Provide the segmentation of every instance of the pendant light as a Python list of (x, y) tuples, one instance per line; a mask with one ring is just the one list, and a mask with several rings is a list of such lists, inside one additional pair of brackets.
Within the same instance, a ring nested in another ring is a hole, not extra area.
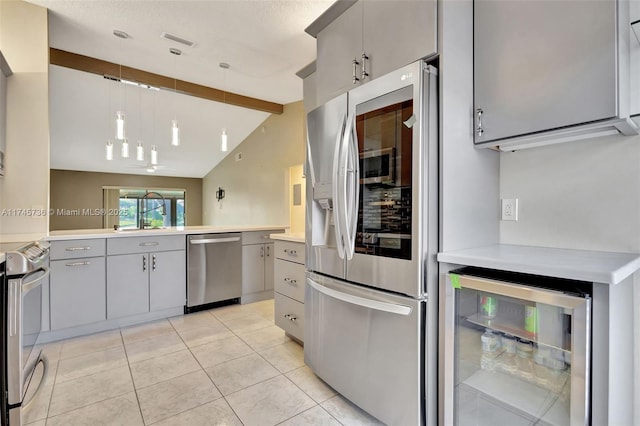
[(108, 140), (106, 144), (105, 150), (105, 154), (106, 160), (110, 161), (113, 160), (113, 144), (111, 140)]
[(143, 143), (140, 141), (138, 141), (136, 149), (136, 160), (139, 161), (144, 161), (144, 150)]
[(121, 157), (125, 158), (129, 158), (129, 146), (127, 138), (122, 141), (121, 150)]
[(228, 140), (227, 136), (226, 129), (223, 128), (222, 130), (221, 139), (221, 151), (223, 152), (227, 152), (228, 150)]
[[(226, 82), (226, 70), (230, 68), (230, 64), (223, 62), (219, 63), (219, 68), (223, 69), (223, 87), (224, 89), (223, 102), (226, 103), (226, 89), (227, 91)], [(225, 128), (222, 129), (221, 138), (220, 149), (223, 153), (228, 151), (228, 136)]]
[[(171, 145), (176, 146), (180, 146), (180, 140), (178, 120), (177, 121), (175, 110), (176, 110), (175, 105), (175, 100), (174, 102), (174, 119), (172, 120), (171, 135)], [(174, 93), (177, 93), (177, 78), (175, 77), (176, 73), (176, 61), (174, 57)], [(176, 56), (180, 56), (182, 53), (179, 49), (175, 48), (169, 48), (170, 53)]]
[(152, 165), (157, 165), (158, 163), (158, 152), (156, 146), (152, 146), (151, 149), (150, 157), (150, 161)]
[(125, 133), (124, 129), (125, 123), (125, 117), (123, 112), (121, 111), (117, 111), (116, 114), (116, 139), (123, 140), (125, 137)]

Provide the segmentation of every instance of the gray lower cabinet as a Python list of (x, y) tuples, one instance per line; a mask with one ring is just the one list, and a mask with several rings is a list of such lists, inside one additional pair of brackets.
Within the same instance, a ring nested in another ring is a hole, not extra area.
[(108, 319), (125, 317), (131, 315), (149, 312), (149, 290), (148, 253), (136, 254), (107, 256), (107, 315)]
[(106, 319), (105, 277), (105, 258), (103, 257), (77, 258), (54, 260), (50, 261), (50, 310), (51, 330), (56, 330), (98, 322)]
[(184, 250), (107, 256), (107, 318), (112, 319), (186, 305), (186, 254)]
[(301, 243), (277, 240), (275, 246), (275, 260), (274, 279), (275, 283), (274, 306), (274, 322), (288, 334), (300, 341), (304, 341), (304, 306), (306, 281), (305, 270), (305, 244)]
[(178, 306), (184, 306), (186, 302), (186, 252), (182, 250), (180, 251), (175, 251), (152, 253), (150, 255), (151, 266), (149, 284), (149, 306), (151, 311), (155, 311)]
[(273, 259), (274, 245), (271, 243), (267, 244), (262, 244), (246, 245), (242, 247), (243, 289), (243, 294), (255, 293), (273, 289), (273, 273), (274, 263)]

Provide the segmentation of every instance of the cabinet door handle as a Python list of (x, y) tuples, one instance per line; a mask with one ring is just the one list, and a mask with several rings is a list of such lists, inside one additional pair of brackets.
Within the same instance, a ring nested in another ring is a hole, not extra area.
[(139, 246), (157, 246), (160, 244), (157, 242), (142, 242), (144, 243), (139, 243)]
[(142, 265), (143, 271), (146, 271), (147, 269), (147, 264), (146, 255), (143, 255), (142, 261)]
[(266, 254), (267, 252), (266, 256), (269, 257), (270, 257), (270, 246), (267, 246), (266, 249)]
[(74, 252), (75, 251), (86, 251), (91, 250), (91, 247), (89, 246), (86, 246), (82, 247), (70, 247), (66, 248), (66, 251)]
[(369, 59), (369, 58), (365, 52), (363, 52), (362, 55), (362, 68), (361, 77), (363, 82), (369, 75), (369, 74), (366, 70), (366, 64)]
[(353, 84), (355, 85), (360, 80), (357, 75), (357, 67), (359, 64), (357, 58), (354, 58), (352, 62), (353, 68)]
[(156, 271), (156, 255), (153, 255), (152, 258), (152, 270), (155, 271)]
[(291, 315), (290, 314), (289, 319), (290, 321), (295, 322), (297, 319), (297, 317), (295, 317)]
[(264, 258), (264, 246), (262, 246), (261, 249), (261, 253), (260, 257), (263, 258)]
[(65, 266), (69, 267), (86, 266), (91, 264), (91, 262), (89, 261), (84, 261), (80, 262), (66, 263)]
[(483, 110), (481, 108), (477, 108), (476, 110), (477, 122), (476, 133), (478, 137), (479, 137), (483, 136), (484, 132), (482, 123), (481, 118), (483, 114)]

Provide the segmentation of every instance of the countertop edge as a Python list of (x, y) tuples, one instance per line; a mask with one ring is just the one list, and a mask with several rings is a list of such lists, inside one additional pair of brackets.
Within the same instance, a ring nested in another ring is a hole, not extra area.
[(278, 233), (280, 234), (270, 234), (270, 238), (274, 240), (277, 240), (298, 243), (305, 243), (305, 239), (304, 234), (300, 234), (296, 233), (292, 234), (282, 233)]
[(242, 232), (286, 230), (288, 226), (280, 226), (201, 226), (170, 228), (154, 230), (116, 231), (105, 229), (72, 230), (68, 231), (52, 231), (41, 239), (48, 241), (60, 241), (84, 239), (105, 238), (116, 238), (131, 237), (152, 236), (185, 235), (215, 233)]
[[(580, 250), (496, 244), (488, 246), (437, 253), (438, 262), (538, 275), (616, 285), (640, 269), (640, 254)], [(592, 259), (603, 258), (601, 264), (592, 262), (585, 268), (585, 259)], [(549, 259), (562, 259), (562, 263), (552, 264), (547, 263)]]

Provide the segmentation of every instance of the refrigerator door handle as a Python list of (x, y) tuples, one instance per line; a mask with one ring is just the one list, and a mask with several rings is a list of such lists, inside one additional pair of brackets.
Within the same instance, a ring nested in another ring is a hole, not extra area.
[(339, 257), (344, 260), (345, 256), (345, 249), (343, 239), (342, 219), (343, 215), (344, 205), (341, 201), (342, 188), (340, 180), (341, 172), (341, 156), (343, 136), (345, 129), (345, 116), (342, 117), (340, 128), (337, 135), (334, 154), (333, 167), (332, 195), (333, 201), (333, 215), (336, 240), (336, 245)]
[(344, 223), (346, 231), (345, 250), (347, 259), (351, 260), (355, 253), (355, 238), (357, 225), (359, 194), (359, 156), (358, 141), (355, 123), (355, 112), (348, 119), (344, 137), (345, 153), (346, 157), (345, 164), (345, 176), (344, 180), (345, 188), (345, 206), (346, 210), (344, 219)]
[(413, 309), (409, 306), (375, 300), (354, 295), (335, 290), (322, 285), (307, 277), (307, 284), (315, 290), (325, 295), (350, 304), (360, 306), (369, 309), (406, 316), (410, 315)]

